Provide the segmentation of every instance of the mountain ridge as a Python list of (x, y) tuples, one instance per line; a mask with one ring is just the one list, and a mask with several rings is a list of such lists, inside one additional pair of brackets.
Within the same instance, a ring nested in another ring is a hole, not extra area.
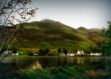
[[(15, 38), (14, 36), (15, 42), (11, 45), (14, 46), (18, 48), (23, 48), (21, 47), (26, 48), (63, 48), (74, 49), (72, 48), (79, 49), (86, 49), (93, 48), (94, 50), (99, 49), (99, 45), (104, 41), (105, 37), (102, 33), (102, 30), (100, 29), (87, 29), (83, 27), (79, 27), (78, 29), (73, 28), (61, 23), (60, 22), (47, 19), (45, 20), (39, 21), (27, 23), (24, 23), (16, 25), (18, 29), (15, 34), (16, 34)], [(7, 33), (6, 38), (9, 39), (11, 35), (10, 34), (15, 30), (10, 30), (6, 32), (6, 35)]]

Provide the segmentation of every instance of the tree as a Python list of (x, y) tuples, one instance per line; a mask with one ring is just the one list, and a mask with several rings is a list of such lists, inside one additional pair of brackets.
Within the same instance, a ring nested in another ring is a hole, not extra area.
[[(17, 27), (22, 27), (22, 25), (18, 25), (16, 24), (27, 22), (34, 16), (35, 12), (38, 8), (34, 9), (32, 9), (30, 8), (31, 0), (0, 0), (0, 29), (1, 27), (0, 32), (0, 42), (2, 42), (1, 45), (0, 50), (2, 50), (2, 49), (6, 44), (7, 50), (10, 48), (11, 44), (15, 42), (16, 39), (15, 38), (16, 35), (20, 34), (18, 30), (22, 28), (17, 29), (19, 28)], [(7, 36), (5, 32), (7, 31), (6, 27), (10, 27), (14, 28), (13, 32), (11, 33), (10, 38), (6, 38)]]
[(66, 56), (68, 52), (67, 49), (64, 48), (63, 51), (63, 52)]
[(42, 56), (44, 53), (43, 49), (39, 49), (39, 56)]
[(72, 51), (72, 52), (77, 53), (77, 48), (74, 48)]
[(59, 47), (58, 50), (57, 50), (59, 54), (63, 52), (62, 51)]
[(105, 36), (108, 38), (102, 43), (101, 47), (101, 50), (103, 55), (111, 55), (111, 22), (108, 22), (108, 28), (105, 32)]
[(109, 38), (107, 39), (111, 40), (111, 22), (109, 20), (108, 24), (108, 28), (105, 33), (105, 35)]
[(35, 55), (31, 52), (33, 51), (28, 51), (27, 54), (28, 52), (28, 56), (32, 56)]
[(17, 53), (17, 49), (18, 48), (14, 47), (13, 46), (12, 51), (14, 54)]
[(49, 49), (44, 49), (45, 55), (48, 55), (50, 51)]
[(49, 54), (50, 50), (48, 49), (39, 49), (39, 55), (41, 56), (45, 56)]
[(111, 55), (111, 41), (106, 41), (108, 42), (103, 42), (102, 46), (101, 44), (101, 49), (102, 53), (104, 56), (107, 55)]

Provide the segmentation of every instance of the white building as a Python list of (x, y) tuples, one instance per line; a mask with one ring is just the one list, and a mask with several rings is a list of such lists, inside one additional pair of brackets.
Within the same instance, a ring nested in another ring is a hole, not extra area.
[(64, 53), (60, 53), (59, 56), (65, 56), (65, 54)]
[(68, 53), (67, 56), (75, 56), (75, 54), (73, 53)]
[(79, 49), (76, 54), (77, 55), (85, 55), (85, 54), (83, 50), (79, 51)]
[(91, 56), (101, 56), (103, 54), (101, 53), (90, 53)]

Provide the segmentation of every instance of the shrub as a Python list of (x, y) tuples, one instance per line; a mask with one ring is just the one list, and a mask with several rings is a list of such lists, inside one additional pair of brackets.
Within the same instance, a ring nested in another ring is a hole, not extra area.
[(26, 50), (21, 50), (17, 51), (19, 55), (23, 55), (32, 56), (34, 54), (30, 51)]

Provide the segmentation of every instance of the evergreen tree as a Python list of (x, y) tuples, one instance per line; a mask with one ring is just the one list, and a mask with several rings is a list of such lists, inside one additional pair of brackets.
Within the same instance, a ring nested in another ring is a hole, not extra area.
[(103, 44), (101, 46), (101, 50), (103, 55), (111, 55), (111, 22), (108, 22), (109, 26), (108, 24), (108, 28), (105, 32), (105, 36), (107, 37), (107, 40), (103, 42)]
[(59, 47), (57, 51), (59, 52), (57, 52), (58, 54), (58, 55), (63, 52), (62, 51)]
[(68, 52), (68, 50), (64, 48), (63, 51), (63, 52), (66, 56)]

